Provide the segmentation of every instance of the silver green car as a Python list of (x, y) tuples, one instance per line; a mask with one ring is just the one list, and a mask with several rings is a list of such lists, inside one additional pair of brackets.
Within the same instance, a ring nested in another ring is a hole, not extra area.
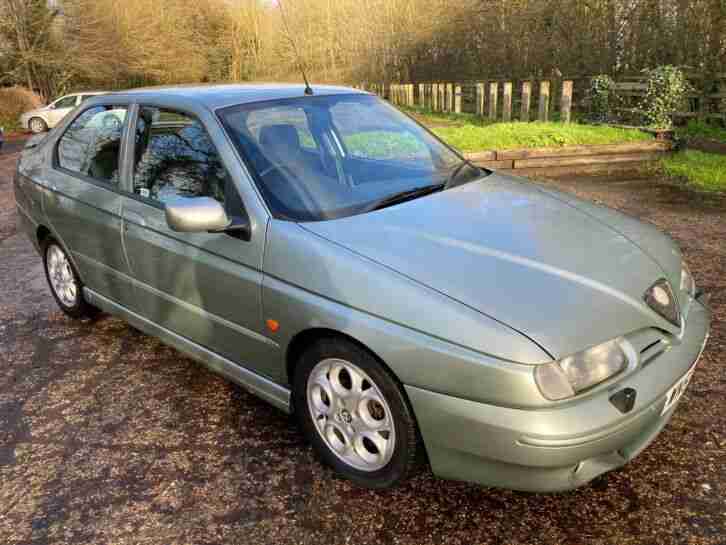
[(558, 491), (578, 487), (632, 459), (652, 442), (674, 413), (705, 345), (712, 316), (675, 243), (653, 227), (612, 210), (503, 174), (477, 168), (412, 120), (373, 95), (344, 87), (316, 86), (311, 97), (298, 85), (234, 85), (143, 89), (90, 98), (44, 138), (31, 143), (20, 159), (14, 186), (20, 225), (40, 251), (53, 296), (66, 315), (85, 319), (105, 310), (175, 347), (298, 419), (301, 429), (323, 461), (354, 482), (371, 488), (396, 485), (426, 463), (440, 477), (528, 491)]

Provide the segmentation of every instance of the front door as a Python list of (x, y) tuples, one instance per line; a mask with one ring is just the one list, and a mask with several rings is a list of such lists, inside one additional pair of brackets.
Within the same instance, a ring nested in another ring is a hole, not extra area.
[(125, 198), (122, 205), (123, 228), (122, 234), (132, 273), (137, 282), (137, 310), (152, 321), (243, 366), (270, 377), (280, 374), (272, 366), (278, 346), (264, 334), (261, 312), (262, 246), (227, 233), (182, 233), (172, 231), (165, 221), (164, 202), (170, 198), (206, 196), (214, 198), (224, 205), (230, 217), (246, 214), (238, 192), (202, 123), (190, 114), (144, 106), (139, 108), (134, 131), (135, 144), (132, 175), (133, 195)]

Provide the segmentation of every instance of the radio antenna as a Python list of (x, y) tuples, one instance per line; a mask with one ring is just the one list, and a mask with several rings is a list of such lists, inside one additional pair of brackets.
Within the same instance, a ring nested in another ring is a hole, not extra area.
[(287, 21), (286, 14), (283, 5), (282, 0), (277, 0), (277, 4), (280, 10), (283, 25), (286, 37), (292, 47), (297, 63), (305, 84), (304, 95), (313, 95), (314, 93), (308, 81), (300, 55), (295, 42), (292, 37)]

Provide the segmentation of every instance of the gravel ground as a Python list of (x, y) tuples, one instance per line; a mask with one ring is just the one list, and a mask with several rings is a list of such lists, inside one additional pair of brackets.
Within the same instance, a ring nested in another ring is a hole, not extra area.
[(622, 178), (567, 180), (556, 182), (557, 186), (654, 222), (681, 242), (698, 283), (713, 293), (714, 321), (712, 338), (693, 381), (671, 424), (643, 454), (619, 471), (613, 472), (574, 492), (555, 495), (534, 495), (437, 480), (426, 471), (396, 490), (379, 492), (356, 489), (320, 466), (288, 417), (119, 320), (106, 316), (93, 323), (78, 323), (65, 318), (54, 306), (43, 280), (40, 262), (28, 241), (16, 233), (10, 174), (16, 157), (4, 153), (0, 158), (0, 488), (0, 544), (133, 543), (186, 544), (190, 543), (431, 544), (726, 544), (726, 372), (723, 364), (726, 353), (726, 199), (705, 198), (653, 180)]

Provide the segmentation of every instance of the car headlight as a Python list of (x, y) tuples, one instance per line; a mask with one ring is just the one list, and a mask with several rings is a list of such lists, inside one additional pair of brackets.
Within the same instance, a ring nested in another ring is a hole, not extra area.
[(695, 293), (695, 281), (684, 259), (682, 263), (680, 290), (689, 293), (692, 297)]
[(535, 380), (541, 392), (547, 399), (555, 401), (571, 397), (582, 391), (602, 382), (620, 372), (628, 366), (628, 357), (626, 353), (628, 342), (623, 338), (618, 338), (554, 362), (535, 367)]
[(680, 328), (680, 309), (677, 301), (670, 284), (666, 279), (660, 279), (649, 288), (644, 295), (644, 300), (649, 307), (668, 321)]

